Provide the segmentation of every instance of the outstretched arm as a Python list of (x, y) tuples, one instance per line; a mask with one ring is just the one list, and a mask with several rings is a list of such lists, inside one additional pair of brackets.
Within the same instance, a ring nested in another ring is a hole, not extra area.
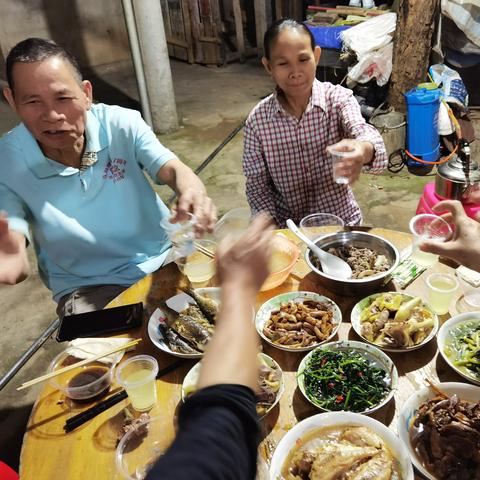
[(0, 215), (0, 283), (13, 285), (22, 281), (28, 276), (29, 271), (29, 267), (26, 249), (26, 240), (23, 234), (9, 229), (8, 221), (6, 214), (2, 212)]
[(258, 337), (252, 319), (252, 310), (257, 292), (268, 275), (268, 262), (271, 240), (270, 218), (260, 214), (253, 222), (247, 232), (231, 245), (232, 238), (226, 238), (217, 248), (217, 273), (222, 289), (220, 310), (217, 321), (215, 334), (208, 347), (208, 351), (202, 363), (199, 380), (199, 389), (217, 384), (238, 384), (247, 386), (255, 390), (258, 382), (258, 362), (256, 354), (258, 350)]
[(178, 197), (174, 221), (185, 219), (188, 212), (193, 213), (197, 219), (196, 232), (201, 235), (207, 232), (212, 232), (217, 219), (216, 212), (216, 208), (212, 200), (208, 196), (204, 185), (196, 174), (186, 165), (177, 158), (168, 161), (158, 172), (157, 176), (160, 181), (168, 185), (177, 193)]

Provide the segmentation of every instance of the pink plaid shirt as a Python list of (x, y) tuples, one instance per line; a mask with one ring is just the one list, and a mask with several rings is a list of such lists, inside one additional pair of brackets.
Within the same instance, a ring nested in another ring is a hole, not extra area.
[(246, 193), (253, 215), (263, 210), (272, 215), (279, 227), (284, 227), (287, 218), (291, 218), (297, 223), (306, 215), (318, 212), (331, 213), (340, 217), (349, 225), (359, 224), (362, 219), (361, 212), (349, 185), (338, 185), (333, 181), (331, 157), (326, 153), (326, 147), (346, 138), (352, 138), (373, 143), (375, 151), (374, 160), (363, 170), (373, 173), (380, 173), (387, 165), (387, 157), (382, 137), (374, 127), (366, 123), (361, 114), (359, 105), (349, 89), (314, 80), (310, 101), (301, 119), (297, 119), (284, 110), (274, 93), (257, 104), (248, 117), (244, 130), (244, 145), (243, 166), (246, 179)]

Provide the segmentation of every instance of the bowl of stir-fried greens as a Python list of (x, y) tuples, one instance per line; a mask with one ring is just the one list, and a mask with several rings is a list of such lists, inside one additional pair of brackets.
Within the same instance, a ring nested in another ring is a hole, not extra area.
[(442, 356), (449, 365), (453, 369), (462, 376), (473, 383), (480, 385), (480, 312), (467, 312), (453, 317), (443, 324), (439, 331), (437, 339), (438, 348)]
[(339, 341), (321, 345), (306, 355), (300, 364), (297, 373), (297, 381), (300, 390), (308, 401), (318, 408), (325, 411), (348, 411), (360, 413), (370, 413), (380, 408), (388, 402), (393, 396), (398, 384), (398, 372), (391, 359), (379, 349), (371, 345), (355, 341)]

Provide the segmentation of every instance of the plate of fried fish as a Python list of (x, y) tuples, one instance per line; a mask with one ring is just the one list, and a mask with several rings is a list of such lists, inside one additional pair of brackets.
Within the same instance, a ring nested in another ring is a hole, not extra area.
[(220, 299), (220, 288), (213, 287), (188, 290), (168, 299), (157, 308), (150, 317), (148, 324), (148, 334), (153, 344), (161, 350), (174, 356), (185, 358), (201, 358), (206, 347), (211, 338), (215, 328), (215, 322)]

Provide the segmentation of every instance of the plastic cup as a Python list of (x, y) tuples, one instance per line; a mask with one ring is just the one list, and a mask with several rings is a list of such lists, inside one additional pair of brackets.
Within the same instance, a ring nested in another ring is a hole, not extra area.
[[(189, 279), (191, 283), (199, 284), (207, 282), (212, 278), (215, 273), (215, 263), (214, 258), (211, 258), (198, 250), (196, 250), (186, 257), (179, 258), (175, 260), (179, 268)], [(216, 249), (216, 244), (214, 241), (203, 239), (198, 239), (195, 243), (214, 253)]]
[(344, 185), (349, 183), (348, 177), (341, 175), (340, 171), (343, 166), (344, 159), (352, 155), (353, 150), (340, 150), (331, 146), (327, 147), (327, 151), (332, 158), (332, 163), (333, 179), (337, 184)]
[(249, 226), (251, 218), (251, 213), (249, 208), (240, 207), (231, 210), (224, 214), (222, 218), (216, 223), (213, 234), (215, 239), (219, 241), (229, 234), (236, 236), (238, 236), (244, 232)]
[(125, 388), (134, 410), (142, 412), (150, 410), (156, 404), (156, 387), (155, 380), (159, 368), (156, 359), (147, 355), (139, 355), (130, 358), (118, 366), (116, 374), (117, 382)]
[(421, 214), (415, 216), (410, 220), (409, 227), (413, 236), (412, 251), (411, 259), (419, 266), (430, 267), (437, 263), (438, 259), (438, 255), (427, 252), (423, 252), (418, 248), (423, 241), (445, 242), (452, 234), (452, 230), (449, 224), (439, 216), (428, 214)]
[[(312, 240), (320, 238), (329, 233), (336, 233), (344, 228), (344, 221), (339, 217), (335, 215), (326, 213), (314, 213), (305, 217), (301, 220), (299, 225), (301, 230)], [(328, 227), (328, 232), (322, 233), (317, 231), (319, 227)]]
[(187, 213), (188, 219), (174, 223), (169, 222), (171, 217), (166, 217), (160, 221), (160, 225), (166, 232), (172, 244), (172, 248), (176, 251), (175, 257), (180, 257), (188, 255), (195, 250), (194, 246), (195, 234), (194, 228), (196, 224), (196, 217), (191, 213)]
[(448, 313), (450, 305), (454, 295), (458, 288), (459, 284), (454, 275), (443, 273), (434, 273), (429, 275), (426, 280), (429, 291), (429, 303), (434, 312), (441, 316)]

